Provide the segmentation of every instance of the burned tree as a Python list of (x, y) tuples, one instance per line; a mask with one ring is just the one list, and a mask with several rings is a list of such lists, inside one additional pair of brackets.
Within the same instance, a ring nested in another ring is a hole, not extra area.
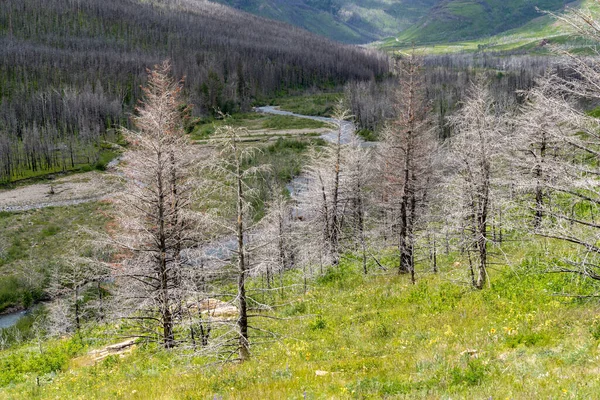
[[(214, 222), (229, 234), (233, 234), (235, 244), (231, 250), (234, 254), (237, 266), (237, 290), (236, 297), (239, 315), (236, 322), (237, 332), (237, 352), (241, 361), (249, 360), (250, 354), (248, 303), (249, 299), (246, 288), (246, 281), (250, 272), (249, 254), (254, 251), (249, 246), (249, 235), (255, 224), (252, 217), (252, 200), (256, 193), (250, 182), (254, 178), (269, 167), (265, 165), (249, 166), (249, 161), (258, 149), (243, 144), (242, 138), (248, 134), (246, 128), (237, 128), (226, 125), (217, 130), (214, 138), (211, 142), (218, 150), (216, 157), (212, 163), (211, 168), (215, 178), (213, 182), (215, 190), (219, 197), (213, 209)], [(235, 216), (231, 218), (222, 209), (228, 205), (233, 206)]]
[(175, 327), (181, 317), (181, 305), (186, 300), (182, 280), (185, 265), (181, 257), (182, 250), (197, 244), (199, 232), (196, 226), (196, 216), (191, 211), (193, 194), (189, 171), (194, 158), (182, 127), (180, 94), (181, 84), (173, 81), (170, 75), (170, 64), (165, 62), (149, 72), (148, 84), (144, 89), (144, 96), (132, 120), (137, 130), (122, 129), (124, 134), (131, 144), (124, 156), (123, 172), (127, 180), (126, 189), (116, 202), (119, 229), (112, 238), (123, 259), (114, 269), (121, 317), (132, 323), (136, 335), (161, 342), (166, 349), (176, 346)]
[(399, 273), (410, 273), (412, 282), (415, 282), (414, 267), (415, 231), (426, 204), (428, 187), (430, 180), (432, 155), (436, 144), (428, 118), (429, 106), (425, 96), (423, 76), (421, 60), (413, 54), (400, 61), (399, 70), (400, 89), (397, 93), (395, 107), (396, 117), (388, 123), (383, 135), (383, 142), (380, 148), (379, 165), (382, 180), (380, 194), (386, 228), (389, 232), (389, 236), (393, 237), (398, 250), (399, 264)]
[(450, 119), (456, 135), (449, 140), (448, 167), (453, 173), (448, 176), (449, 182), (445, 199), (446, 211), (453, 214), (453, 219), (457, 224), (454, 228), (458, 231), (469, 259), (472, 284), (478, 289), (482, 289), (487, 279), (488, 253), (490, 214), (494, 199), (493, 191), (498, 169), (497, 161), (502, 147), (501, 136), (502, 123), (489, 92), (484, 83), (480, 81), (471, 85), (469, 96), (460, 111)]

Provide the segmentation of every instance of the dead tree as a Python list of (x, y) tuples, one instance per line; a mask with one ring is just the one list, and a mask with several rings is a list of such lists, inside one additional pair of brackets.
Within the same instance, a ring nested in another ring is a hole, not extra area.
[(361, 255), (363, 272), (367, 274), (367, 244), (369, 233), (368, 221), (370, 216), (369, 211), (373, 202), (372, 194), (373, 184), (375, 176), (374, 159), (374, 153), (371, 148), (365, 147), (356, 138), (348, 144), (345, 158), (347, 166), (347, 173), (343, 183), (344, 189), (344, 201), (345, 207), (344, 217), (348, 226), (345, 231), (348, 238), (347, 242), (350, 243), (353, 251), (358, 251)]
[[(549, 75), (536, 81), (538, 85), (525, 94), (525, 102), (519, 111), (510, 130), (510, 137), (507, 155), (507, 162), (516, 173), (517, 179), (513, 175), (512, 183), (520, 192), (533, 197), (533, 201), (527, 201), (528, 208), (527, 213), (533, 213), (532, 226), (534, 230), (540, 229), (544, 219), (546, 209), (550, 200), (548, 186), (553, 185), (550, 181), (554, 163), (559, 152), (561, 131), (563, 129), (564, 107), (570, 105), (552, 96), (553, 88), (552, 79)], [(526, 215), (518, 217), (531, 218)]]
[(211, 144), (217, 147), (219, 151), (216, 158), (213, 162), (211, 168), (216, 177), (214, 184), (223, 196), (219, 200), (220, 204), (214, 209), (218, 210), (223, 207), (223, 201), (234, 203), (235, 215), (233, 222), (225, 216), (218, 219), (217, 223), (227, 231), (235, 236), (235, 255), (237, 267), (237, 289), (236, 300), (238, 304), (239, 316), (236, 323), (237, 329), (237, 349), (240, 361), (244, 361), (250, 358), (249, 326), (248, 319), (248, 296), (246, 290), (246, 281), (250, 272), (249, 254), (254, 251), (249, 246), (249, 236), (255, 225), (252, 218), (252, 199), (256, 191), (249, 182), (270, 167), (266, 165), (248, 166), (248, 162), (253, 156), (257, 149), (243, 144), (242, 138), (248, 134), (246, 128), (236, 128), (226, 125), (217, 130)]
[(340, 245), (344, 222), (344, 182), (348, 173), (346, 161), (346, 149), (349, 145), (351, 133), (345, 130), (350, 129), (348, 121), (349, 115), (340, 102), (337, 106), (333, 117), (337, 122), (338, 126), (331, 144), (323, 148), (312, 150), (309, 156), (310, 160), (303, 174), (306, 180), (305, 190), (301, 191), (298, 201), (301, 212), (305, 221), (305, 239), (315, 243), (315, 249), (319, 249), (319, 253), (311, 256), (318, 255), (320, 259), (319, 264), (338, 265), (340, 257)]
[[(600, 208), (600, 194), (598, 187), (600, 148), (600, 121), (594, 114), (584, 112), (591, 105), (597, 104), (600, 99), (600, 68), (598, 49), (594, 46), (589, 49), (594, 53), (593, 57), (573, 54), (558, 48), (552, 48), (555, 52), (561, 55), (563, 63), (557, 72), (546, 77), (547, 84), (535, 92), (543, 96), (543, 104), (547, 113), (553, 113), (553, 118), (547, 122), (555, 148), (553, 156), (545, 169), (546, 179), (542, 182), (545, 192), (552, 195), (557, 201), (543, 203), (541, 210), (550, 218), (535, 232), (544, 237), (559, 240), (573, 245), (574, 249), (567, 257), (555, 263), (558, 271), (572, 273), (596, 280), (600, 280), (600, 249), (598, 245), (600, 237), (600, 225), (597, 218)], [(582, 9), (555, 17), (576, 34), (585, 38), (594, 43), (600, 42), (600, 24), (593, 13)]]
[(292, 212), (290, 202), (286, 200), (283, 196), (279, 195), (269, 203), (267, 213), (258, 226), (258, 230), (260, 233), (260, 245), (257, 251), (257, 256), (258, 264), (256, 268), (256, 273), (265, 276), (267, 283), (267, 288), (272, 289), (275, 283), (275, 276), (278, 275), (280, 280), (280, 287), (283, 292), (283, 275), (286, 270), (293, 268), (295, 256), (295, 250), (293, 236)]
[(497, 161), (502, 148), (501, 119), (495, 108), (495, 105), (486, 86), (481, 80), (471, 85), (469, 95), (462, 108), (450, 119), (456, 134), (449, 140), (448, 169), (453, 172), (447, 177), (449, 181), (446, 190), (446, 211), (452, 213), (457, 224), (456, 229), (461, 233), (462, 243), (468, 255), (473, 287), (479, 289), (483, 288), (487, 278), (488, 252), (488, 233), (490, 212), (494, 198), (493, 185), (497, 175), (498, 168)]
[(183, 288), (181, 250), (197, 245), (200, 233), (197, 227), (197, 216), (191, 210), (194, 192), (189, 172), (194, 159), (188, 140), (183, 131), (181, 116), (180, 83), (174, 82), (170, 76), (170, 66), (167, 61), (149, 71), (148, 85), (144, 88), (144, 98), (140, 103), (132, 120), (137, 130), (122, 129), (123, 133), (130, 143), (121, 168), (127, 180), (126, 188), (116, 203), (119, 228), (112, 236), (112, 240), (121, 255), (122, 261), (115, 265), (116, 297), (119, 301), (119, 314), (135, 328), (135, 335), (160, 341), (166, 349), (176, 346), (175, 326), (181, 319), (181, 304), (187, 300)]
[(427, 189), (431, 172), (431, 156), (434, 151), (435, 141), (428, 118), (429, 106), (424, 93), (424, 83), (421, 60), (413, 54), (400, 61), (398, 74), (401, 86), (397, 93), (395, 107), (396, 117), (389, 122), (383, 134), (383, 142), (380, 147), (379, 166), (381, 173), (381, 200), (387, 227), (391, 236), (396, 239), (399, 261), (399, 273), (410, 273), (412, 282), (415, 282), (414, 267), (415, 231), (426, 202)]

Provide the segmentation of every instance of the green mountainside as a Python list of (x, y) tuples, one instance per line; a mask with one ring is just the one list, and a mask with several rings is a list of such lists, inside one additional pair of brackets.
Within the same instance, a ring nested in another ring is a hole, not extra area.
[(216, 0), (216, 1), (265, 17), (283, 21), (302, 27), (315, 33), (323, 35), (335, 40), (352, 43), (366, 43), (396, 34), (401, 31), (409, 28), (421, 18), (427, 15), (428, 10), (437, 4), (439, 0), (329, 0), (322, 1), (313, 0)]
[(419, 44), (433, 42), (451, 42), (486, 37), (519, 27), (540, 16), (536, 8), (555, 11), (561, 9), (571, 1), (565, 0), (425, 0), (328, 0), (324, 1), (308, 0), (215, 0), (217, 1), (265, 17), (287, 22), (336, 40), (352, 43), (365, 43), (400, 34), (399, 41)]
[(524, 25), (541, 16), (537, 9), (554, 11), (564, 7), (569, 2), (565, 0), (542, 0), (534, 2), (527, 0), (444, 0), (434, 7), (424, 19), (401, 33), (398, 38), (399, 42), (415, 43), (440, 42), (450, 42), (480, 38), (501, 33)]

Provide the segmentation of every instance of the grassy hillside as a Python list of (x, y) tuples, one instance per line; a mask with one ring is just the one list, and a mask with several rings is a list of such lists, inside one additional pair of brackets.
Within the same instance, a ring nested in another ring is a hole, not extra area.
[[(600, 309), (596, 301), (563, 296), (556, 293), (583, 294), (593, 292), (594, 288), (567, 275), (543, 273), (546, 267), (540, 260), (570, 250), (552, 242), (529, 242), (526, 251), (506, 245), (508, 259), (491, 272), (491, 286), (482, 291), (469, 289), (465, 268), (458, 266), (458, 255), (444, 256), (440, 275), (429, 273), (427, 265), (420, 265), (419, 281), (413, 287), (406, 276), (399, 276), (393, 271), (384, 272), (372, 264), (366, 277), (360, 271), (360, 264), (348, 255), (340, 266), (310, 280), (305, 293), (301, 286), (281, 297), (272, 294), (283, 307), (270, 315), (282, 320), (266, 319), (260, 327), (274, 333), (276, 338), (253, 346), (253, 358), (249, 363), (202, 366), (206, 359), (142, 346), (123, 358), (111, 357), (93, 366), (82, 366), (82, 355), (104, 343), (101, 332), (88, 332), (82, 341), (79, 337), (46, 343), (42, 355), (35, 344), (0, 353), (0, 398), (23, 399), (69, 398), (130, 399), (225, 399), (436, 398), (556, 398), (575, 399), (594, 398), (600, 388), (599, 367), (600, 320), (595, 317)], [(297, 282), (299, 277), (287, 275), (288, 282)]]
[[(410, 46), (413, 42), (417, 44), (454, 42), (485, 38), (522, 27), (541, 16), (536, 9), (557, 11), (568, 4), (578, 4), (567, 0), (545, 0), (533, 2), (526, 0), (426, 0), (422, 1), (410, 0), (383, 0), (375, 2), (368, 0), (332, 0), (324, 1), (302, 0), (287, 1), (277, 0), (216, 0), (222, 3), (262, 16), (297, 25), (315, 33), (340, 41), (352, 43), (364, 43), (392, 36), (386, 40), (388, 46)], [(524, 27), (526, 32), (532, 27)]]
[[(581, 51), (592, 43), (573, 36), (569, 28), (549, 15), (538, 14), (538, 16), (525, 24), (513, 29), (487, 37), (470, 40), (462, 40), (450, 42), (441, 41), (432, 43), (416, 43), (417, 50), (427, 54), (442, 54), (462, 52), (493, 51), (500, 52), (513, 52), (518, 51), (530, 53), (549, 54), (548, 44), (560, 45), (564, 48), (569, 48), (574, 51)], [(412, 47), (412, 42), (404, 41), (399, 38), (389, 38), (379, 43), (381, 49), (402, 51)], [(600, 9), (595, 1), (585, 0), (578, 3), (571, 3), (570, 6), (576, 6), (588, 9), (596, 14)]]
[(524, 0), (487, 0), (483, 1), (469, 0), (445, 0), (434, 7), (425, 18), (400, 34), (397, 39), (400, 43), (408, 44), (412, 43), (421, 44), (433, 42), (454, 42), (494, 35), (508, 30), (517, 28), (540, 16), (535, 7), (544, 10), (558, 10), (570, 2), (563, 0), (545, 0), (533, 2)]
[(364, 0), (329, 0), (325, 1), (309, 0), (294, 0), (290, 1), (274, 0), (216, 0), (219, 2), (262, 16), (297, 25), (310, 31), (339, 41), (351, 43), (367, 43), (388, 36), (393, 35), (409, 27), (427, 14), (428, 10), (440, 0), (382, 0), (378, 1)]

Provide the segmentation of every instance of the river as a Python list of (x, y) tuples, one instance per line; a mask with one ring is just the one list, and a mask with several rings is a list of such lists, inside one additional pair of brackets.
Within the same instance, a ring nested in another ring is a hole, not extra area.
[(21, 311), (17, 312), (0, 315), (0, 329), (7, 328), (8, 328), (16, 324), (21, 318), (27, 314), (27, 311)]

